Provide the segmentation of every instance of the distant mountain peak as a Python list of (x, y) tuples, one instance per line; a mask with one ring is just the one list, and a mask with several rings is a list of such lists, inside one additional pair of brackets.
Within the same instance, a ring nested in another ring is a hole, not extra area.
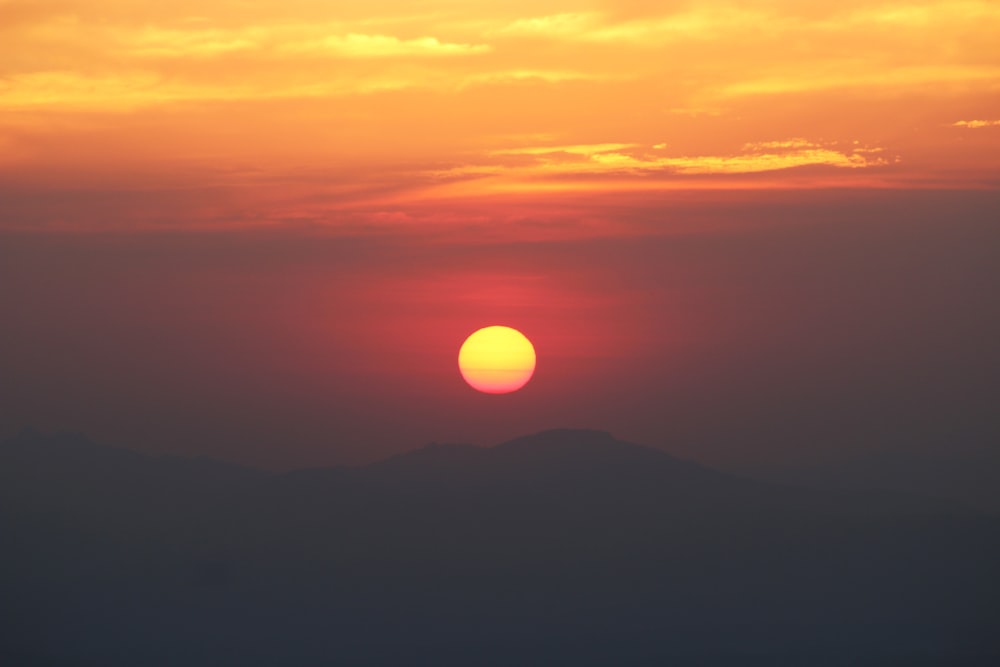
[(531, 439), (556, 442), (562, 441), (579, 443), (584, 442), (605, 443), (620, 442), (616, 437), (609, 432), (601, 430), (581, 428), (558, 428), (544, 430), (532, 435), (522, 436), (517, 440), (527, 439)]
[(533, 434), (520, 436), (496, 446), (498, 447), (525, 446), (602, 446), (624, 444), (610, 433), (605, 431), (588, 429), (576, 429), (563, 428), (546, 430)]
[(588, 429), (551, 429), (534, 434), (518, 437), (490, 448), (496, 452), (532, 452), (557, 456), (570, 456), (588, 454), (599, 454), (612, 455), (627, 451), (639, 451), (658, 454), (666, 458), (670, 456), (664, 452), (617, 439), (610, 432)]

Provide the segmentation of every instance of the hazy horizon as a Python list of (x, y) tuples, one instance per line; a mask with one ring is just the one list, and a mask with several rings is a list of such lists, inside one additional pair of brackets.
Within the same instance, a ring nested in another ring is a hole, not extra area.
[[(709, 200), (680, 204), (661, 199), (663, 230), (640, 231), (651, 211), (633, 204), (615, 214), (625, 235), (604, 232), (580, 239), (568, 228), (548, 239), (496, 240), (456, 228), (446, 238), (419, 228), (369, 236), (302, 228), (206, 232), (4, 233), (0, 257), (5, 323), (0, 335), (5, 381), (0, 389), (0, 435), (24, 428), (81, 431), (101, 440), (151, 451), (201, 453), (269, 467), (364, 462), (436, 439), (491, 444), (520, 433), (560, 426), (596, 428), (710, 463), (826, 459), (872, 450), (990, 451), (1000, 434), (990, 397), (1000, 390), (1000, 315), (993, 302), (1000, 275), (993, 251), (1000, 243), (994, 192), (880, 192), (826, 191), (812, 204), (804, 193), (740, 195), (736, 203)], [(535, 376), (521, 391), (505, 396), (480, 395), (463, 383), (456, 364), (458, 346), (471, 331), (496, 322), (518, 327), (533, 340), (539, 357)], [(526, 222), (510, 231), (533, 233)]]

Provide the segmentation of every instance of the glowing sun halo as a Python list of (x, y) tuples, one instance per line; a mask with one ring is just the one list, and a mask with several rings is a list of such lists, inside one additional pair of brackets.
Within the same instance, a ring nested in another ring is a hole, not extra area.
[(514, 392), (524, 386), (532, 376), (536, 363), (535, 351), (530, 341), (520, 332), (513, 328), (502, 326), (490, 326), (478, 330), (467, 338), (460, 349), (458, 363), (461, 374), (467, 383), (475, 389), (485, 393), (498, 394)]

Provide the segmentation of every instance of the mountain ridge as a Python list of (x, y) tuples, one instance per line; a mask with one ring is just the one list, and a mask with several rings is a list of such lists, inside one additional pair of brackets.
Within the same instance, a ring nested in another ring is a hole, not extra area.
[(721, 471), (676, 457), (660, 449), (619, 440), (604, 430), (559, 428), (525, 435), (488, 447), (467, 444), (433, 443), (365, 465), (304, 468), (281, 473), (271, 473), (216, 459), (150, 454), (98, 444), (79, 433), (44, 435), (29, 430), (0, 444), (0, 479), (10, 491), (27, 489), (27, 497), (38, 497), (48, 482), (58, 481), (63, 503), (74, 497), (87, 497), (88, 489), (97, 486), (106, 505), (116, 494), (131, 493), (137, 498), (160, 497), (174, 487), (184, 487), (187, 498), (176, 502), (192, 504), (232, 494), (235, 503), (248, 493), (284, 494), (315, 498), (346, 493), (418, 497), (431, 491), (435, 497), (503, 493), (513, 485), (540, 498), (556, 494), (547, 491), (549, 484), (588, 506), (601, 494), (614, 494), (614, 502), (659, 505), (676, 510), (690, 503), (742, 511), (769, 511), (868, 514), (891, 513), (978, 513), (973, 509), (941, 499), (931, 500), (912, 494), (874, 490), (816, 489), (779, 480), (767, 481)]
[[(1000, 655), (1000, 645), (985, 622), (1000, 613), (1000, 518), (820, 493), (730, 476), (600, 432), (559, 429), (517, 438), (496, 446), (432, 445), (368, 466), (243, 475), (136, 454), (118, 455), (71, 437), (52, 444), (0, 445), (0, 532), (6, 540), (0, 577), (0, 659), (12, 655), (18, 663), (166, 667), (178, 664), (249, 665), (569, 664), (582, 665), (670, 663), (707, 665), (848, 664), (879, 666), (912, 656), (956, 664), (969, 655)], [(57, 453), (68, 448), (75, 453), (61, 470)], [(57, 647), (59, 655), (45, 659), (39, 647)]]

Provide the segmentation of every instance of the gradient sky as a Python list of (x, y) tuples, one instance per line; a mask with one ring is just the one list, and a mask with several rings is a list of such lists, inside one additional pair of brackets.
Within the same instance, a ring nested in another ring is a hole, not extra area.
[[(589, 426), (707, 461), (825, 455), (873, 447), (984, 448), (1000, 436), (992, 414), (1000, 376), (1000, 261), (1000, 5), (994, 2), (727, 1), (683, 2), (456, 1), (335, 3), (311, 1), (0, 1), (0, 433), (26, 428), (81, 430), (106, 441), (150, 450), (202, 454), (276, 467), (366, 461), (435, 440), (490, 442), (543, 428)], [(515, 325), (532, 339), (538, 352), (537, 376), (517, 395), (484, 397), (465, 386), (454, 365), (458, 347), (471, 330), (491, 324)]]

